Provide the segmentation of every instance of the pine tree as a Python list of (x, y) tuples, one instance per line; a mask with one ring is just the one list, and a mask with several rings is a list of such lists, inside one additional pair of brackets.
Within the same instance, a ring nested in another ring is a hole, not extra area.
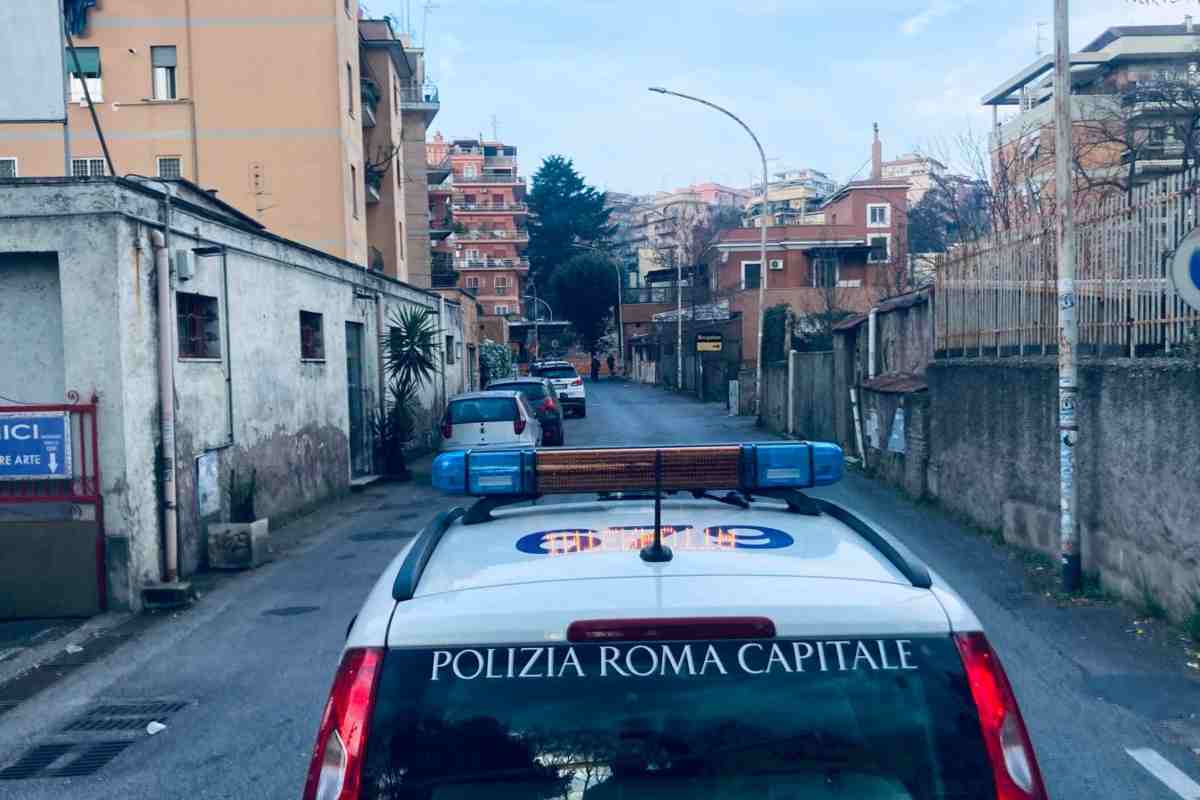
[(551, 155), (545, 159), (533, 178), (533, 187), (528, 196), (530, 213), (529, 229), (530, 241), (527, 252), (531, 265), (532, 279), (536, 281), (540, 295), (552, 297), (552, 277), (556, 269), (581, 252), (581, 247), (604, 247), (616, 228), (611, 224), (603, 193), (587, 184), (575, 169), (571, 160), (559, 155)]

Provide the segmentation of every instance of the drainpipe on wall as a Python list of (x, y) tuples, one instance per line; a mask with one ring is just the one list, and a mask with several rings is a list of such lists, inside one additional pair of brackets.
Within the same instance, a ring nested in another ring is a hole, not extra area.
[[(175, 472), (175, 420), (173, 367), (174, 361), (170, 264), (167, 234), (151, 230), (151, 240), (154, 256), (157, 280), (158, 322), (159, 390), (163, 504), (164, 508), (164, 582), (172, 583), (178, 580), (177, 503)], [(169, 231), (169, 195), (165, 195), (164, 212), (166, 216), (164, 229)]]
[(877, 308), (872, 306), (868, 316), (868, 377), (873, 379), (876, 375), (876, 349), (877, 327)]
[(379, 402), (379, 409), (381, 416), (386, 413), (385, 351), (384, 338), (385, 327), (384, 322), (384, 310), (382, 292), (377, 292), (375, 297), (377, 338), (377, 367)]
[[(445, 368), (446, 358), (444, 352), (440, 362), (441, 384), (441, 403), (438, 409), (437, 417), (439, 418), (445, 411), (448, 401), (446, 393), (446, 375)], [(445, 298), (439, 294), (438, 318), (439, 320), (439, 334), (442, 346), (444, 347), (446, 326), (445, 322), (446, 314)]]

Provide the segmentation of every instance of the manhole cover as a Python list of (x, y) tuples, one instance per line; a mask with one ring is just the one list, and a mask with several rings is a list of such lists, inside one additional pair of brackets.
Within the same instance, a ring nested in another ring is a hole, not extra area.
[(350, 540), (358, 542), (381, 541), (408, 539), (415, 535), (415, 531), (400, 529), (388, 529), (384, 530), (366, 531), (350, 535)]
[(263, 615), (284, 616), (295, 616), (310, 613), (319, 610), (320, 606), (290, 606), (271, 609), (262, 612)]

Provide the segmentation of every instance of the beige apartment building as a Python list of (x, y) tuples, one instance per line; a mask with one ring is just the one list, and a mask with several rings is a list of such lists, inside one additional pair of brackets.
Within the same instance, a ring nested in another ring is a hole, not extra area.
[(87, 12), (86, 28), (74, 37), (79, 64), (67, 53), (67, 124), (0, 122), (0, 176), (98, 176), (108, 172), (83, 91), (86, 83), (117, 174), (189, 179), (251, 216), (274, 233), (420, 286), (430, 286), (424, 148), (425, 128), (439, 108), (436, 90), (424, 82), (423, 52), (413, 48), (383, 20), (361, 20), (357, 0), (108, 0)]

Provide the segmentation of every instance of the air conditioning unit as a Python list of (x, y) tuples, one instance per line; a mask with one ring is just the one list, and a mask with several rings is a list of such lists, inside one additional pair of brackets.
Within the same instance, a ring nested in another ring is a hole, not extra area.
[(784, 259), (769, 259), (769, 270), (776, 271), (780, 271), (784, 269)]

